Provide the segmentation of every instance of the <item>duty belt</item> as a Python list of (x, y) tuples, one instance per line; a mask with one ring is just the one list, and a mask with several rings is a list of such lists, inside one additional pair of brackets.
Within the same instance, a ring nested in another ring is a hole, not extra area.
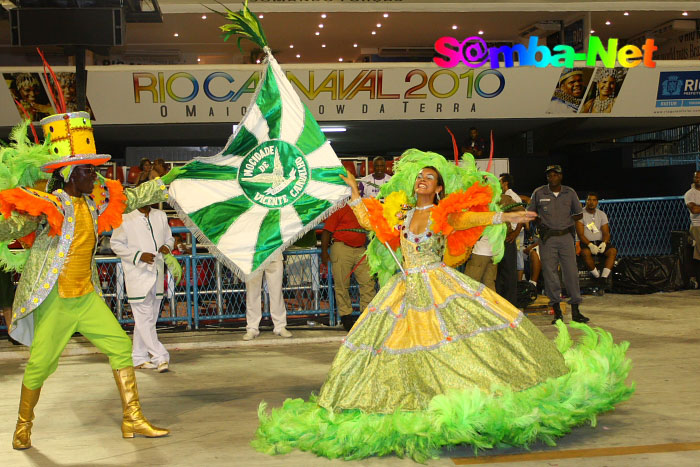
[(548, 229), (546, 228), (542, 229), (541, 239), (543, 243), (547, 241), (547, 239), (553, 236), (560, 236), (568, 234), (574, 234), (574, 229), (575, 228), (571, 227), (566, 229), (560, 230)]

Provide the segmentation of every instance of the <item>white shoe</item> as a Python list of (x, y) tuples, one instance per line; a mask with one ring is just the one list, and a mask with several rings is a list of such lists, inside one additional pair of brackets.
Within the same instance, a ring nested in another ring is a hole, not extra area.
[(292, 337), (292, 333), (285, 328), (282, 328), (282, 329), (278, 331), (274, 331), (274, 334), (284, 338), (290, 338)]
[(139, 365), (137, 365), (133, 368), (138, 369), (155, 369), (158, 367), (157, 366), (149, 361), (150, 362), (145, 362)]
[(256, 331), (248, 330), (244, 336), (243, 335), (243, 340), (246, 341), (250, 341), (254, 339), (259, 335), (259, 331)]
[(161, 362), (157, 367), (157, 371), (160, 373), (168, 372), (169, 370), (169, 366), (168, 362)]

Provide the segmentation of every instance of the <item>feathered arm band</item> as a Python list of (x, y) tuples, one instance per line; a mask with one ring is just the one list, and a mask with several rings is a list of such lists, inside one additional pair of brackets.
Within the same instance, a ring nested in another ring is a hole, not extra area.
[[(493, 192), (489, 186), (475, 183), (465, 191), (457, 191), (444, 198), (432, 211), (432, 229), (446, 236), (448, 252), (453, 256), (461, 256), (479, 240), (486, 226), (490, 223), (493, 214), (489, 213), (489, 206), (493, 197)], [(473, 222), (469, 224), (451, 224), (448, 219), (450, 215), (464, 212), (475, 213), (483, 213), (485, 222)]]
[(361, 217), (365, 212), (370, 226), (362, 225), (372, 229), (375, 233), (379, 241), (383, 244), (388, 244), (394, 250), (398, 249), (400, 242), (400, 232), (397, 227), (405, 217), (403, 210), (408, 200), (404, 191), (397, 191), (390, 194), (386, 197), (383, 204), (378, 200), (374, 198), (363, 199), (361, 203), (365, 209), (359, 206), (352, 208), (361, 224), (363, 223)]

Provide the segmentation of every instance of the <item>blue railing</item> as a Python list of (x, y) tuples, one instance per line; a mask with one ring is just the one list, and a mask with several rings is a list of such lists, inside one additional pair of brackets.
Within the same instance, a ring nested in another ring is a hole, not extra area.
[[(245, 319), (245, 284), (198, 244), (192, 235), (192, 254), (177, 257), (183, 268), (183, 280), (176, 285), (170, 277), (162, 305), (159, 321), (193, 329), (220, 324), (226, 320)], [(681, 196), (671, 197), (601, 200), (599, 207), (609, 218), (612, 242), (617, 248), (619, 257), (664, 255), (671, 253), (670, 232), (676, 230), (689, 230), (689, 214)], [(283, 290), (289, 316), (326, 317), (333, 327), (338, 321), (331, 270), (320, 273), (320, 249), (290, 250), (285, 251), (285, 275)], [(124, 288), (119, 258), (98, 256), (96, 261), (105, 299), (119, 321), (125, 326), (133, 323)], [(354, 308), (359, 312), (359, 292), (354, 277), (349, 288)], [(264, 317), (269, 317), (269, 297), (265, 287), (262, 294)], [(173, 234), (190, 233), (185, 227), (174, 227)], [(6, 329), (0, 317), (0, 329)]]

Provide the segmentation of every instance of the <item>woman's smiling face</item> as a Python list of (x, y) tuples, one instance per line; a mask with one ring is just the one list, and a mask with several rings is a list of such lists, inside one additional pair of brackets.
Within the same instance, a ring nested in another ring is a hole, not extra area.
[(431, 168), (423, 168), (417, 177), (414, 186), (414, 191), (416, 195), (424, 194), (425, 195), (433, 195), (442, 191), (442, 188), (439, 184), (437, 171)]

